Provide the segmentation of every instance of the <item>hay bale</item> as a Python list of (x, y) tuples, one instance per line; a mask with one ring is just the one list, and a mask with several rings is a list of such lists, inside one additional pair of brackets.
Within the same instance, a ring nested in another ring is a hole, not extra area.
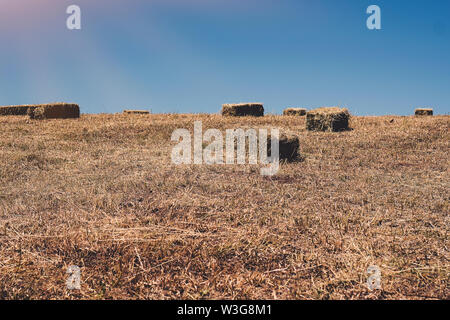
[(417, 108), (419, 109), (415, 109), (415, 115), (418, 116), (433, 116), (433, 109), (429, 108)]
[[(288, 162), (294, 161), (300, 159), (300, 143), (298, 135), (290, 131), (280, 130), (278, 138), (279, 148), (279, 160), (285, 160)], [(242, 130), (242, 136), (245, 137), (245, 153), (248, 158), (250, 149), (249, 148), (248, 144), (251, 138), (245, 135), (249, 130), (254, 130), (254, 136), (259, 148), (259, 141), (261, 133), (256, 129), (249, 127), (243, 127), (235, 130)], [(259, 128), (261, 129), (265, 129), (267, 134), (267, 156), (271, 156), (271, 128)], [(239, 135), (236, 135), (233, 144), (234, 150), (238, 152), (238, 147)], [(257, 151), (259, 155), (259, 150)]]
[(123, 113), (126, 114), (150, 114), (150, 112), (146, 110), (124, 110)]
[(259, 117), (264, 116), (264, 111), (263, 104), (259, 103), (242, 103), (238, 104), (223, 104), (222, 106), (222, 110), (221, 112), (223, 116), (252, 116)]
[(320, 108), (309, 111), (306, 116), (306, 129), (310, 131), (329, 131), (334, 132), (339, 131), (348, 130), (348, 126), (350, 115), (347, 109), (343, 108), (335, 107), (323, 107), (325, 108)]
[[(279, 139), (279, 159), (284, 160), (288, 162), (292, 162), (300, 158), (300, 144), (298, 135), (288, 132), (280, 132)], [(271, 136), (269, 133), (268, 138), (268, 145), (267, 143), (268, 151), (268, 155), (270, 155), (271, 145)]]
[(32, 109), (29, 109), (28, 112), (30, 119), (40, 119), (38, 120), (47, 119), (57, 119), (80, 118), (80, 110), (78, 104), (56, 103), (53, 104), (49, 104), (39, 105)]
[(33, 109), (37, 107), (33, 105), (17, 105), (15, 106), (1, 106), (0, 109), (0, 116), (19, 115), (27, 115), (29, 109)]
[(307, 111), (307, 109), (303, 108), (287, 108), (283, 111), (283, 115), (288, 116), (305, 116)]

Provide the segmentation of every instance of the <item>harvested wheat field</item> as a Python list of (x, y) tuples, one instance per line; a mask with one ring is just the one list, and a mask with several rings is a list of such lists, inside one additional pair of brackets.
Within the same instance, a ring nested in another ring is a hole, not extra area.
[[(448, 299), (450, 270), (449, 253), (449, 176), (450, 116), (420, 117), (352, 117), (349, 124), (353, 130), (336, 133), (306, 131), (304, 118), (276, 116), (239, 118), (216, 115), (153, 115), (138, 117), (115, 115), (82, 115), (80, 119), (34, 121), (21, 116), (0, 117), (0, 299), (334, 299)], [(202, 120), (204, 129), (273, 126), (299, 134), (302, 161), (282, 164), (277, 176), (261, 177), (258, 165), (188, 165), (176, 166), (171, 163), (171, 133), (177, 128), (188, 128), (192, 133), (194, 120)], [(81, 268), (81, 290), (66, 290), (67, 268), (75, 264)], [(381, 272), (381, 290), (369, 291), (367, 287), (367, 267), (377, 265)]]

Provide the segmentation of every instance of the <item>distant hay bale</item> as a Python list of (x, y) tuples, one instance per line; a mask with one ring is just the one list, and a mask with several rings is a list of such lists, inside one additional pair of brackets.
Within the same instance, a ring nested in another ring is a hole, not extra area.
[(146, 110), (124, 110), (123, 113), (126, 114), (150, 114), (150, 112)]
[(264, 111), (263, 104), (259, 103), (242, 103), (238, 104), (223, 104), (221, 112), (223, 116), (252, 116), (259, 117), (264, 116)]
[(79, 106), (75, 104), (57, 103), (52, 104), (30, 105), (26, 105), (6, 106), (0, 107), (0, 116), (5, 115), (29, 115), (31, 119), (40, 119), (63, 118), (79, 118), (80, 115)]
[(419, 109), (415, 109), (415, 115), (418, 116), (433, 116), (433, 109), (429, 108), (417, 108)]
[(283, 111), (283, 115), (288, 116), (302, 116), (306, 115), (307, 109), (303, 108), (287, 108)]
[(350, 115), (347, 109), (343, 108), (335, 107), (323, 107), (325, 108), (320, 108), (309, 111), (306, 116), (306, 129), (310, 131), (331, 131), (333, 132), (347, 130), (349, 122)]
[(78, 104), (57, 103), (51, 104), (39, 105), (34, 108), (28, 110), (28, 114), (31, 119), (35, 119), (39, 120), (46, 119), (57, 119), (80, 118), (80, 110)]
[(0, 109), (0, 116), (19, 115), (26, 115), (28, 114), (28, 110), (36, 108), (36, 106), (32, 105), (17, 105), (15, 106), (1, 106)]

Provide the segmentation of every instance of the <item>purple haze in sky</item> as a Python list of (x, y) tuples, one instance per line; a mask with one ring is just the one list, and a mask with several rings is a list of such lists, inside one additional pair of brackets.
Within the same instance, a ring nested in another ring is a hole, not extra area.
[[(0, 105), (29, 104), (62, 101), (79, 103), (84, 113), (118, 112), (126, 108), (150, 109), (154, 112), (217, 113), (224, 102), (263, 101), (267, 112), (278, 113), (287, 106), (310, 108), (337, 105), (348, 107), (355, 115), (410, 114), (415, 107), (430, 106), (439, 114), (448, 114), (450, 109), (450, 31), (448, 19), (450, 1), (362, 0), (337, 1), (333, 0), (130, 0), (126, 1), (96, 0), (0, 0)], [(380, 5), (382, 14), (382, 30), (372, 32), (366, 28), (367, 7), (373, 4)], [(81, 7), (82, 30), (66, 29), (66, 8), (73, 3)]]

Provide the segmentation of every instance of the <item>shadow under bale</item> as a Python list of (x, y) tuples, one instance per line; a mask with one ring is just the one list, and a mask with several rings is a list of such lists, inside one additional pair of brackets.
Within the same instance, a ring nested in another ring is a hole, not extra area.
[(80, 118), (80, 110), (78, 104), (56, 103), (54, 104), (49, 104), (36, 106), (36, 108), (28, 110), (28, 114), (31, 119), (41, 120), (46, 119), (59, 119)]
[(329, 131), (333, 132), (349, 130), (349, 121), (350, 115), (347, 109), (343, 108), (335, 107), (323, 107), (325, 108), (320, 108), (309, 111), (306, 116), (306, 129), (310, 131)]
[(222, 110), (221, 112), (223, 116), (251, 116), (260, 117), (264, 116), (264, 109), (263, 104), (259, 103), (243, 103), (239, 104), (223, 104), (222, 106)]

